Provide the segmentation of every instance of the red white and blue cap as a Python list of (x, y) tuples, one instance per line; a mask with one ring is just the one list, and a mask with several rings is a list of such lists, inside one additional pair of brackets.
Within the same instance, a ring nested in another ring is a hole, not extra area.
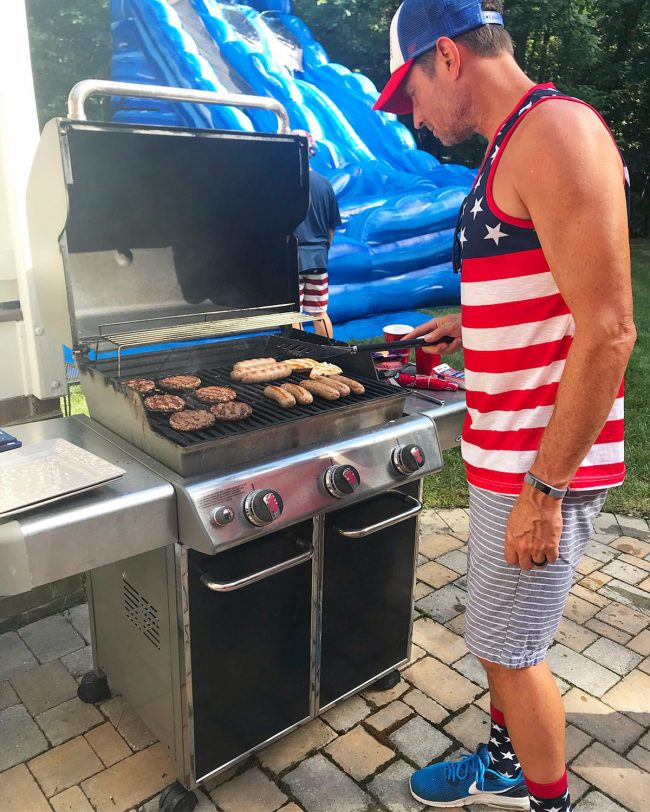
[(376, 110), (400, 114), (412, 113), (412, 104), (404, 89), (406, 78), (415, 59), (433, 48), (440, 37), (453, 38), (486, 24), (503, 25), (503, 17), (499, 12), (482, 10), (482, 0), (404, 0), (393, 17), (390, 30), (390, 65), (391, 77), (374, 106)]

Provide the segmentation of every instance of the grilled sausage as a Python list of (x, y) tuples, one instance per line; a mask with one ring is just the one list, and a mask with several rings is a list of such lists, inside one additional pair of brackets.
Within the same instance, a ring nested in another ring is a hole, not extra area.
[(341, 397), (348, 397), (351, 393), (351, 388), (346, 384), (340, 381), (334, 379), (333, 376), (328, 376), (323, 382), (340, 392)]
[(259, 358), (255, 359), (251, 359), (237, 362), (233, 365), (233, 370), (244, 369), (252, 367), (261, 366), (271, 365), (277, 363), (276, 359), (272, 358)]
[(357, 395), (361, 395), (365, 393), (365, 387), (359, 382), (351, 378), (340, 375), (337, 375), (328, 377), (328, 382), (338, 381), (348, 386), (353, 394)]
[[(279, 364), (275, 364), (264, 367), (254, 368), (251, 370), (246, 370), (240, 373), (239, 371), (231, 373), (232, 380), (240, 380), (243, 384), (267, 383), (289, 376), (293, 373), (290, 366)], [(232, 376), (238, 375), (237, 378)]]
[(299, 405), (309, 405), (313, 403), (313, 395), (301, 386), (290, 383), (281, 384), (281, 388), (285, 390), (293, 396)]
[(337, 400), (342, 396), (338, 390), (319, 380), (304, 379), (300, 385), (314, 395), (331, 401)]
[(296, 398), (290, 393), (281, 387), (272, 385), (266, 387), (263, 392), (266, 397), (274, 401), (283, 408), (292, 408), (296, 406)]

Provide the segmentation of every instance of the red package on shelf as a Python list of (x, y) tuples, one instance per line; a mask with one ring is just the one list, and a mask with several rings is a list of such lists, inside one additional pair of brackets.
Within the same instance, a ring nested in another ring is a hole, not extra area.
[(412, 388), (442, 391), (457, 391), (459, 388), (458, 384), (452, 381), (443, 380), (435, 376), (413, 375), (402, 373), (397, 376), (397, 382), (404, 388)]

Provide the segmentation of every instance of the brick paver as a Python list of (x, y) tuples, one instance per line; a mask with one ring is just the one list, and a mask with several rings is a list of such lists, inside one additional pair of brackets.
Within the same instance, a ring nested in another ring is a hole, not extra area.
[(22, 702), (31, 714), (35, 716), (63, 702), (73, 698), (76, 694), (77, 684), (66, 668), (58, 661), (54, 661), (27, 671), (20, 672), (12, 678), (11, 683)]
[[(199, 790), (197, 812), (418, 812), (425, 808), (410, 796), (407, 779), (416, 767), (471, 749), (487, 738), (489, 701), (484, 674), (476, 658), (468, 654), (462, 636), (464, 625), (467, 511), (457, 510), (423, 513), (412, 656), (397, 687), (385, 692), (366, 690), (213, 780), (204, 792)], [(0, 636), (0, 812), (127, 812), (157, 812), (159, 793), (177, 777), (168, 754), (121, 696), (95, 707), (82, 704), (75, 696), (76, 680), (92, 666), (87, 606), (81, 606)], [(603, 513), (596, 522), (597, 534), (580, 564), (568, 607), (548, 658), (564, 697), (567, 714), (566, 753), (575, 812), (647, 812), (650, 807), (650, 534), (646, 520)], [(487, 807), (473, 806), (470, 812), (486, 812)]]
[(83, 647), (85, 642), (71, 625), (60, 615), (54, 615), (32, 623), (19, 630), (20, 637), (41, 663), (49, 662)]
[(29, 762), (28, 767), (37, 780), (41, 789), (47, 797), (57, 794), (91, 776), (103, 770), (104, 766), (86, 740), (82, 737), (78, 737), (45, 753)]

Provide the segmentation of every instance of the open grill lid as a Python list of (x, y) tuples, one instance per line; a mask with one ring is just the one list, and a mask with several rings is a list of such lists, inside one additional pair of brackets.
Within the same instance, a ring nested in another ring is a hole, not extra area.
[[(309, 169), (306, 139), (288, 134), (265, 134), (114, 124), (55, 119), (44, 128), (29, 184), (28, 210), (36, 284), (49, 334), (66, 345), (82, 348), (102, 337), (118, 347), (242, 332), (290, 323), (299, 311), (297, 251), (293, 230), (304, 219), (309, 203)], [(173, 94), (174, 98), (236, 104), (240, 99), (175, 89), (130, 87), (126, 93), (115, 83), (105, 83), (97, 92), (152, 95)], [(254, 103), (274, 110), (283, 123), (276, 101), (259, 98)]]

